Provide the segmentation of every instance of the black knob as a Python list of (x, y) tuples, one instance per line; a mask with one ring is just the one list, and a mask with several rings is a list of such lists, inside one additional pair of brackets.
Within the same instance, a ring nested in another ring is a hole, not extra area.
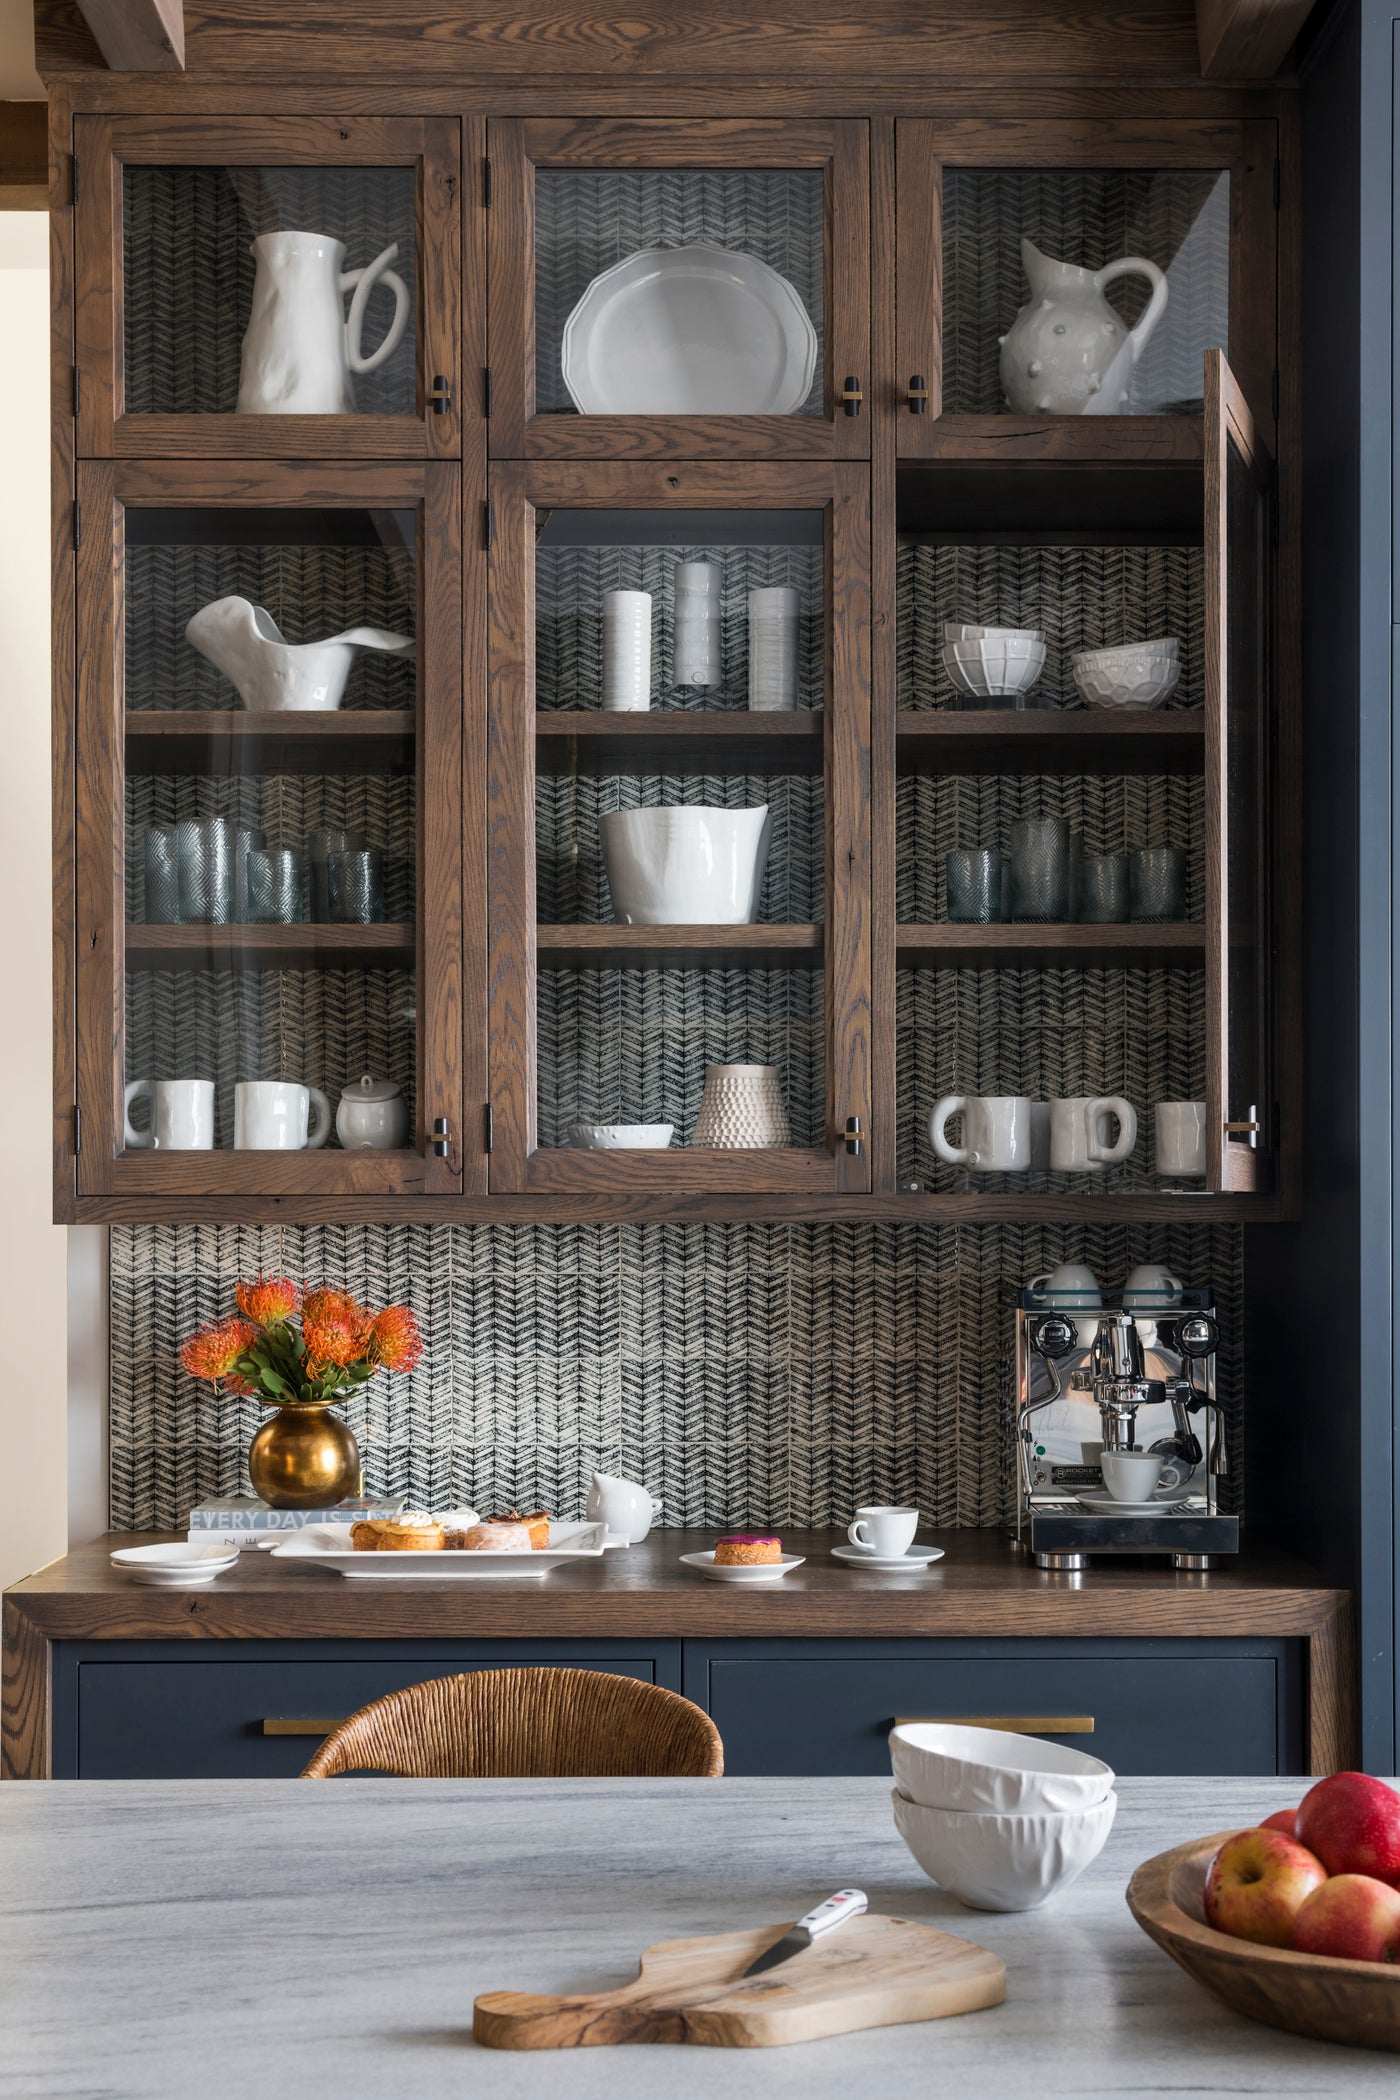
[(1219, 1344), (1220, 1332), (1217, 1321), (1207, 1314), (1195, 1314), (1181, 1320), (1177, 1335), (1177, 1349), (1184, 1358), (1200, 1361), (1214, 1354)]
[(1046, 1359), (1055, 1360), (1068, 1355), (1078, 1347), (1076, 1323), (1063, 1314), (1051, 1313), (1033, 1320), (1029, 1328), (1029, 1338), (1032, 1349)]
[(846, 377), (841, 396), (844, 412), (849, 417), (859, 416), (863, 394), (858, 376), (851, 375)]
[(913, 374), (910, 379), (907, 391), (907, 404), (911, 414), (920, 415), (927, 413), (928, 407), (928, 390), (925, 376), (921, 374)]

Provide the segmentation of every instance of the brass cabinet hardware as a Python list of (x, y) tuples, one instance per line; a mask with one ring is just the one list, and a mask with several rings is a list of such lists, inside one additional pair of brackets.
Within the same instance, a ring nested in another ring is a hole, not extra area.
[(436, 1117), (431, 1124), (428, 1150), (433, 1156), (444, 1159), (448, 1158), (451, 1136), (449, 1120), (444, 1117)]
[(846, 1151), (850, 1156), (857, 1157), (861, 1156), (863, 1151), (863, 1138), (861, 1118), (853, 1115), (847, 1118), (843, 1136), (843, 1140)]
[(1226, 1121), (1223, 1126), (1224, 1130), (1228, 1133), (1258, 1133), (1262, 1131), (1263, 1127), (1262, 1123), (1256, 1120), (1240, 1120), (1236, 1121)]
[(451, 388), (447, 376), (439, 373), (434, 375), (428, 398), (434, 415), (443, 415), (447, 413), (451, 402)]
[(911, 375), (907, 391), (907, 404), (911, 414), (920, 415), (927, 413), (929, 395), (925, 376), (921, 374)]
[(321, 1740), (342, 1725), (345, 1717), (265, 1717), (261, 1723), (264, 1737), (314, 1737)]
[(974, 1727), (1027, 1734), (1068, 1735), (1091, 1734), (1095, 1733), (1095, 1718), (1087, 1715), (1055, 1716), (1028, 1715), (1024, 1716), (941, 1715), (937, 1716), (895, 1716), (894, 1726), (927, 1724)]
[(845, 378), (841, 399), (845, 414), (849, 417), (858, 416), (864, 398), (858, 377), (852, 375)]

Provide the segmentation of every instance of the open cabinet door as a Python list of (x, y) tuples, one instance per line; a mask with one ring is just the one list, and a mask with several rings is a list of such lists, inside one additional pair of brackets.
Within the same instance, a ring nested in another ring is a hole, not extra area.
[(1274, 1020), (1277, 977), (1276, 864), (1272, 814), (1276, 809), (1279, 741), (1274, 677), (1273, 464), (1223, 352), (1211, 349), (1205, 356), (1205, 647), (1208, 1186), (1214, 1190), (1274, 1192), (1278, 1186), (1279, 1125)]

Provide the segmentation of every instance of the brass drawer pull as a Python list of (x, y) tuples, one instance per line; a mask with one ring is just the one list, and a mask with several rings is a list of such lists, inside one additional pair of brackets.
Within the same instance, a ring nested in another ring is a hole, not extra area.
[(312, 1737), (323, 1739), (342, 1726), (346, 1716), (322, 1718), (294, 1717), (265, 1717), (262, 1723), (262, 1732), (265, 1737)]
[(907, 391), (907, 404), (910, 412), (916, 415), (927, 414), (929, 394), (924, 374), (914, 374), (910, 379)]
[(1028, 1715), (1024, 1716), (940, 1715), (936, 1716), (896, 1716), (894, 1726), (914, 1725), (925, 1723), (983, 1728), (1028, 1734), (1065, 1735), (1093, 1734), (1095, 1730), (1095, 1717), (1087, 1715), (1055, 1716)]
[(846, 416), (854, 417), (859, 415), (864, 396), (858, 377), (852, 375), (846, 377), (840, 399)]

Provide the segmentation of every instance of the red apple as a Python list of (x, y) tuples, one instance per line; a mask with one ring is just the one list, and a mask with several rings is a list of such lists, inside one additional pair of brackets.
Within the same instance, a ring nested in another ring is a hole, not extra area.
[(1204, 1891), (1204, 1912), (1208, 1924), (1232, 1936), (1272, 1947), (1291, 1946), (1294, 1918), (1306, 1898), (1326, 1881), (1326, 1869), (1310, 1851), (1278, 1831), (1254, 1828), (1235, 1833), (1220, 1846), (1209, 1868)]
[(1295, 1836), (1321, 1860), (1331, 1875), (1363, 1875), (1391, 1882), (1400, 1878), (1400, 1795), (1382, 1781), (1357, 1772), (1340, 1772), (1322, 1780), (1307, 1793), (1297, 1811)]
[(1331, 1877), (1304, 1899), (1294, 1919), (1292, 1945), (1296, 1951), (1362, 1961), (1394, 1963), (1400, 1960), (1400, 1891), (1369, 1875), (1345, 1873)]
[(1296, 1837), (1296, 1809), (1284, 1809), (1273, 1813), (1264, 1819), (1258, 1827), (1263, 1829), (1280, 1831), (1290, 1838)]

